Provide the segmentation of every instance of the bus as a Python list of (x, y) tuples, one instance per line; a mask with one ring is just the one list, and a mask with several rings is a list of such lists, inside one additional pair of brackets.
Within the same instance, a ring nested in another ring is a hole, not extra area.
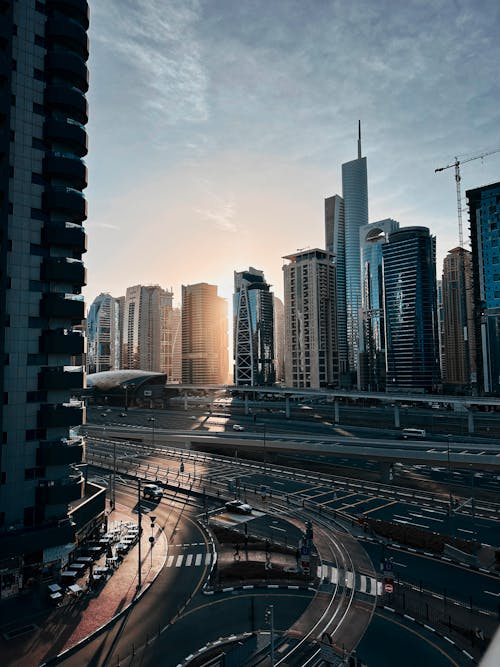
[(401, 432), (401, 439), (423, 439), (426, 437), (426, 433), (425, 429), (413, 428), (404, 428)]

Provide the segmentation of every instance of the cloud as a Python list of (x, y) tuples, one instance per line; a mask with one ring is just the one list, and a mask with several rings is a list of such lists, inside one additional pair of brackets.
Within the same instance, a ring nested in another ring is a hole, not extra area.
[(123, 97), (122, 113), (133, 99), (157, 125), (170, 125), (180, 122), (205, 122), (208, 117), (206, 94), (207, 83), (200, 50), (196, 35), (196, 25), (199, 18), (199, 3), (194, 0), (106, 0), (106, 2), (95, 3), (92, 20), (93, 40), (101, 55), (101, 61), (109, 58), (108, 74), (112, 76), (113, 62), (116, 74), (121, 73), (120, 81)]
[(119, 231), (119, 226), (111, 223), (101, 222), (93, 222), (91, 223), (92, 229), (99, 228), (114, 230)]
[(222, 206), (218, 209), (211, 210), (195, 208), (194, 212), (200, 215), (204, 219), (214, 224), (218, 228), (224, 231), (235, 233), (238, 231), (238, 227), (234, 220), (234, 203), (229, 201), (222, 204)]

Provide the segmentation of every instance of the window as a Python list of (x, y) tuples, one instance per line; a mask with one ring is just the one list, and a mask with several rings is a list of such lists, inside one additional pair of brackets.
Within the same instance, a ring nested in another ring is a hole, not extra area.
[(44, 81), (44, 72), (41, 70), (37, 68), (34, 68), (33, 76), (35, 80)]
[(40, 115), (44, 115), (45, 113), (44, 107), (40, 104), (35, 102), (33, 104), (33, 113)]
[(42, 175), (35, 173), (37, 172), (32, 172), (32, 183), (42, 185), (46, 185), (46, 182), (42, 176)]
[(34, 41), (35, 45), (42, 47), (45, 47), (45, 40), (43, 36), (36, 34), (35, 33)]

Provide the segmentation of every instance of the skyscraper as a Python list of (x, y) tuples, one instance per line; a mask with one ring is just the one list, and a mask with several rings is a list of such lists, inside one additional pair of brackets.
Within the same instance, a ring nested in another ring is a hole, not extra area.
[(285, 336), (285, 386), (294, 387), (318, 388), (338, 386), (338, 371), (336, 329), (335, 284), (335, 267), (333, 255), (327, 251), (318, 249), (301, 251), (283, 258), (289, 262), (283, 266), (284, 276)]
[(388, 240), (389, 235), (399, 228), (399, 223), (391, 219), (386, 219), (360, 227), (361, 280), (360, 363), (359, 375), (361, 388), (370, 391), (384, 391), (386, 382), (385, 319), (383, 297), (383, 264), (382, 247)]
[(358, 128), (358, 158), (342, 165), (342, 197), (336, 195), (325, 200), (325, 216), (326, 248), (336, 255), (337, 271), (338, 334), (340, 379), (343, 385), (350, 386), (358, 382), (357, 374), (359, 359), (359, 341), (360, 329), (359, 314), (361, 307), (361, 289), (359, 231), (361, 227), (368, 224), (367, 159), (361, 155), (361, 129), (359, 121)]
[(180, 308), (173, 307), (171, 299), (167, 299), (163, 304), (161, 311), (161, 357), (160, 368), (161, 372), (166, 374), (169, 383), (180, 383), (182, 375), (182, 333), (181, 312)]
[(123, 355), (122, 360), (123, 368), (159, 372), (161, 367), (161, 319), (162, 307), (171, 303), (173, 294), (157, 286), (147, 286), (137, 285), (126, 289), (123, 323)]
[(443, 387), (445, 392), (470, 392), (476, 384), (476, 350), (473, 305), (472, 262), (472, 253), (463, 248), (457, 247), (450, 251), (444, 260), (442, 282), (442, 290), (444, 325), (443, 341), (446, 366), (443, 376)]
[(482, 392), (500, 395), (500, 182), (466, 191), (468, 201), (472, 254), (473, 278), (474, 312), (478, 388)]
[(436, 243), (426, 227), (406, 227), (393, 232), (389, 236), (389, 242), (382, 245), (384, 286), (385, 331), (386, 335), (386, 390), (396, 389), (430, 391), (435, 390), (439, 381), (439, 360), (436, 297), (435, 254)]
[(233, 318), (234, 352), (234, 382), (236, 386), (273, 385), (276, 378), (274, 363), (274, 318), (273, 295), (264, 277), (264, 273), (250, 266), (249, 271), (234, 272)]
[(93, 300), (88, 312), (86, 325), (87, 339), (87, 373), (93, 373), (119, 369), (121, 365), (121, 352), (122, 340), (120, 322), (120, 302), (108, 293), (102, 293)]
[(217, 295), (217, 286), (204, 283), (199, 283), (192, 285), (182, 286), (182, 380), (183, 384), (226, 384), (228, 380), (228, 338), (227, 301)]
[(284, 312), (284, 304), (279, 298), (273, 295), (274, 317), (274, 345), (275, 359), (276, 381), (280, 383), (284, 382), (285, 378), (285, 367), (284, 363), (285, 349), (285, 335)]
[[(72, 329), (84, 319), (84, 304), (81, 289), (87, 278), (81, 258), (86, 249), (86, 237), (82, 224), (88, 214), (82, 190), (87, 186), (87, 170), (82, 158), (87, 153), (87, 110), (88, 6), (86, 2), (36, 2), (21, 0), (0, 3), (0, 78), (2, 90), (0, 101), (0, 346), (0, 429), (2, 436), (0, 459), (0, 554), (9, 561), (6, 570), (2, 564), (0, 595), (14, 595), (27, 579), (40, 577), (42, 570), (60, 566), (81, 527), (80, 502), (86, 487), (78, 463), (82, 461), (83, 439), (69, 431), (83, 422), (84, 408), (79, 398), (84, 381), (83, 368), (70, 368), (71, 358), (84, 352), (84, 338)], [(104, 502), (101, 496), (87, 503), (89, 527)], [(68, 511), (70, 502), (74, 503), (70, 521)]]
[(342, 181), (345, 216), (345, 258), (347, 334), (349, 361), (349, 368), (353, 373), (357, 371), (358, 367), (359, 337), (359, 312), (361, 305), (360, 257), (359, 236), (359, 229), (368, 223), (368, 198), (367, 175), (367, 162), (366, 157), (361, 157), (361, 131), (359, 125), (358, 146), (358, 158), (342, 165)]

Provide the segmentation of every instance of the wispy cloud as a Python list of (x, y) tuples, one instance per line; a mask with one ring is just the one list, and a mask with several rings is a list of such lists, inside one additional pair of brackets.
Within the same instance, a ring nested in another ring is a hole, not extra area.
[(224, 231), (235, 233), (238, 231), (238, 226), (234, 219), (235, 211), (235, 207), (233, 201), (229, 201), (225, 202), (221, 202), (220, 208), (210, 209), (204, 209), (198, 208), (194, 209), (194, 212), (201, 216), (205, 220), (213, 224), (218, 228)]
[(92, 229), (99, 228), (107, 229), (115, 231), (119, 231), (119, 226), (111, 223), (101, 222), (92, 222)]
[(199, 18), (199, 3), (195, 0), (107, 0), (103, 3), (95, 3), (93, 14), (93, 37), (106, 52), (108, 58), (120, 60), (122, 64), (124, 105), (121, 111), (126, 111), (126, 100), (133, 98), (160, 124), (172, 124), (183, 121), (201, 122), (208, 118), (206, 95), (207, 82), (198, 41), (196, 37), (196, 25)]

